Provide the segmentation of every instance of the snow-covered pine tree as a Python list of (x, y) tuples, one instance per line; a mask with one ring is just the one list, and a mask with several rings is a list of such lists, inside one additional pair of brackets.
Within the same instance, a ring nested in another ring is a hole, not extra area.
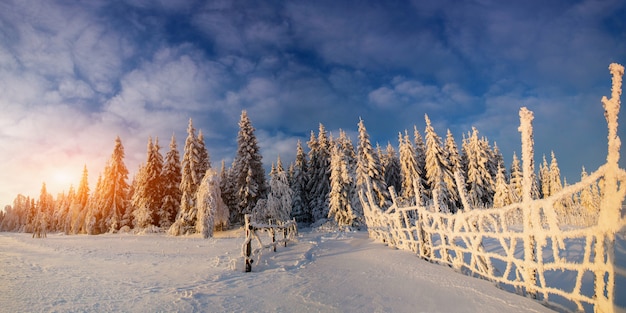
[(291, 217), (293, 192), (290, 188), (286, 173), (283, 167), (280, 155), (277, 159), (276, 167), (272, 166), (273, 171), (270, 174), (270, 190), (267, 199), (263, 214), (257, 214), (262, 217), (264, 221), (271, 219), (282, 221), (288, 221)]
[(180, 202), (182, 194), (180, 189), (180, 185), (182, 177), (181, 172), (181, 163), (176, 141), (175, 136), (172, 135), (169, 147), (170, 149), (166, 155), (162, 173), (163, 181), (163, 191), (162, 204), (157, 213), (160, 228), (168, 229), (173, 223), (180, 208)]
[(88, 171), (85, 164), (83, 171), (82, 176), (75, 195), (72, 200), (70, 206), (70, 210), (66, 218), (64, 229), (66, 234), (77, 234), (81, 232), (85, 217), (86, 213), (86, 208), (89, 197), (88, 175)]
[(339, 146), (346, 158), (348, 173), (350, 175), (352, 183), (350, 187), (350, 201), (355, 220), (352, 224), (360, 224), (364, 222), (364, 217), (363, 208), (357, 191), (356, 182), (357, 155), (353, 143), (346, 133), (341, 128), (336, 143)]
[[(559, 170), (557, 159), (553, 151), (551, 153), (551, 159), (549, 173), (549, 178), (550, 195), (554, 195), (561, 191), (563, 187), (560, 176), (560, 168)], [(568, 210), (567, 205), (571, 201), (563, 199), (554, 203), (554, 207), (557, 212), (565, 213), (565, 210)]]
[(495, 192), (494, 196), (493, 205), (494, 208), (498, 208), (506, 206), (511, 204), (510, 193), (510, 189), (508, 184), (507, 184), (504, 172), (502, 169), (503, 165), (499, 164), (498, 169), (496, 173)]
[(400, 161), (398, 156), (393, 146), (388, 142), (384, 156), (383, 160), (383, 164), (385, 181), (388, 187), (394, 187), (396, 193), (401, 195), (402, 189), (402, 181), (400, 171)]
[[(402, 183), (401, 192), (401, 200), (408, 202), (411, 206), (416, 204), (421, 206), (425, 204), (427, 200), (423, 191), (422, 181), (417, 162), (415, 152), (408, 135), (405, 130), (404, 138), (400, 132), (398, 135)], [(418, 193), (417, 198), (416, 193)]]
[(197, 138), (196, 137), (197, 142), (198, 156), (199, 160), (196, 170), (198, 177), (201, 181), (205, 174), (208, 169), (211, 168), (210, 156), (206, 147), (204, 136), (202, 130), (199, 130)]
[(57, 229), (55, 230), (62, 232), (67, 235), (70, 231), (69, 223), (67, 222), (71, 215), (71, 207), (75, 197), (76, 197), (76, 193), (75, 189), (72, 185), (69, 190), (67, 195), (65, 195), (62, 201), (58, 205), (58, 209), (56, 218), (57, 222)]
[(213, 236), (215, 221), (217, 215), (221, 215), (220, 219), (222, 219), (229, 214), (224, 212), (227, 212), (226, 205), (221, 198), (220, 178), (215, 170), (209, 168), (205, 174), (197, 192), (197, 215), (196, 232), (201, 234), (205, 239)]
[(413, 145), (418, 172), (420, 173), (421, 185), (423, 187), (422, 191), (423, 195), (422, 196), (424, 200), (429, 199), (430, 195), (430, 187), (427, 182), (425, 169), (426, 165), (426, 146), (424, 140), (422, 136), (414, 124), (413, 134), (414, 138), (414, 147)]
[(329, 195), (329, 209), (328, 218), (333, 219), (341, 226), (351, 226), (355, 220), (356, 217), (353, 211), (351, 203), (351, 195), (354, 191), (354, 186), (353, 177), (350, 172), (349, 167), (349, 157), (348, 152), (342, 145), (341, 139), (335, 140), (331, 152), (331, 174), (330, 179), (331, 189)]
[(517, 156), (515, 152), (514, 152), (511, 165), (510, 172), (510, 177), (509, 182), (511, 193), (511, 199), (512, 203), (518, 203), (522, 201), (522, 190), (523, 178), (520, 161)]
[(312, 223), (312, 218), (311, 213), (308, 207), (308, 202), (306, 190), (308, 181), (308, 176), (307, 157), (304, 152), (300, 139), (297, 144), (297, 148), (295, 160), (293, 167), (294, 170), (291, 184), (291, 188), (293, 192), (292, 211), (292, 216), (300, 223)]
[[(451, 174), (444, 176), (444, 180), (448, 188), (450, 206), (451, 212), (457, 212), (462, 206), (461, 200), (455, 177), (455, 173), (462, 170), (458, 148), (454, 138), (449, 128), (447, 131), (445, 144), (444, 145), (444, 150), (448, 160), (448, 168)], [(460, 187), (465, 188), (465, 185)]]
[(206, 175), (197, 171), (205, 166), (200, 163), (202, 159), (200, 152), (199, 142), (196, 136), (195, 130), (192, 119), (190, 117), (187, 132), (188, 136), (186, 138), (183, 157), (181, 163), (181, 181), (180, 185), (181, 197), (180, 206), (175, 222), (169, 227), (168, 234), (176, 236), (195, 232), (195, 227), (197, 215), (197, 208), (196, 204), (197, 190), (201, 181), (201, 175)]
[(490, 171), (488, 167), (489, 157), (489, 153), (484, 144), (478, 137), (478, 130), (472, 126), (472, 133), (463, 143), (463, 152), (467, 161), (467, 177), (468, 195), (470, 203), (474, 206), (491, 206), (493, 201), (494, 185)]
[(255, 130), (245, 110), (242, 112), (239, 124), (238, 143), (237, 153), (233, 165), (233, 177), (236, 190), (237, 204), (235, 208), (235, 218), (234, 222), (240, 224), (244, 222), (244, 215), (251, 213), (258, 200), (266, 197), (267, 189), (264, 170), (262, 163), (262, 158), (255, 134)]
[(51, 195), (47, 191), (45, 182), (44, 182), (41, 189), (39, 198), (35, 206), (35, 216), (32, 222), (32, 228), (33, 238), (41, 238), (45, 237), (48, 230), (49, 217), (49, 213), (53, 205), (53, 199)]
[(85, 214), (83, 220), (83, 224), (78, 227), (82, 232), (90, 235), (98, 233), (96, 222), (102, 220), (102, 206), (104, 202), (101, 198), (103, 193), (103, 177), (102, 173), (100, 173), (97, 180), (95, 188), (93, 192), (90, 196), (87, 202), (85, 210)]
[(429, 118), (425, 115), (426, 126), (425, 130), (426, 146), (426, 175), (429, 186), (430, 184), (433, 205), (435, 209), (441, 212), (448, 213), (452, 212), (449, 188), (446, 183), (446, 176), (449, 176), (451, 181), (453, 181), (452, 175), (446, 154), (444, 150), (441, 138), (436, 134)]
[[(599, 209), (599, 205), (600, 197), (596, 182), (590, 186), (581, 190), (579, 198), (580, 204), (587, 212), (593, 214), (597, 213)], [(583, 166), (581, 174), (581, 181), (583, 181), (588, 175), (584, 167)]]
[(356, 173), (357, 181), (357, 190), (362, 190), (367, 191), (369, 182), (378, 206), (383, 207), (387, 207), (390, 203), (390, 196), (382, 172), (382, 167), (378, 158), (372, 147), (366, 128), (362, 119), (359, 120), (358, 127), (358, 132), (357, 163)]
[(223, 228), (236, 218), (236, 212), (232, 209), (237, 207), (237, 203), (235, 180), (233, 176), (233, 170), (234, 163), (230, 168), (226, 168), (224, 159), (221, 161), (220, 182), (220, 186), (222, 199), (226, 205), (229, 211), (229, 215), (227, 223), (220, 226)]
[[(128, 177), (128, 171), (123, 160), (125, 156), (121, 139), (117, 135), (114, 150), (107, 164), (102, 182), (102, 187), (97, 206), (99, 212), (95, 215), (96, 219), (92, 233), (116, 232), (122, 226), (121, 221), (123, 216), (129, 208), (130, 199), (128, 197), (129, 186), (127, 181)], [(102, 218), (98, 219), (99, 215)]]
[(540, 164), (539, 176), (539, 180), (541, 195), (542, 198), (547, 198), (551, 195), (550, 190), (550, 168), (547, 162), (545, 155), (543, 155), (543, 161), (541, 165)]
[(309, 208), (314, 222), (328, 216), (328, 196), (330, 189), (330, 156), (329, 149), (330, 145), (325, 128), (320, 122), (317, 139), (312, 131), (308, 145), (310, 150), (309, 152), (308, 183), (307, 188), (308, 192)]
[(163, 204), (163, 180), (162, 175), (163, 159), (159, 151), (158, 137), (154, 145), (150, 136), (147, 146), (147, 157), (146, 164), (140, 170), (136, 179), (136, 184), (132, 200), (134, 209), (133, 214), (136, 228), (145, 228), (151, 226), (155, 226), (159, 224), (157, 212)]

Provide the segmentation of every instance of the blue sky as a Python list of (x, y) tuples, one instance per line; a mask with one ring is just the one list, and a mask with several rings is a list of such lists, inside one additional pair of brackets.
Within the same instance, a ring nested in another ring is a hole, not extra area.
[(43, 181), (54, 195), (78, 183), (84, 163), (88, 167), (92, 189), (113, 149), (115, 136), (119, 134), (126, 150), (126, 164), (133, 174), (145, 159), (147, 136), (159, 137), (165, 155), (171, 134), (176, 134), (181, 150), (189, 117), (203, 131), (214, 167), (234, 156), (240, 112), (246, 109), (254, 126), (267, 166), (280, 154), (286, 164), (293, 159), (297, 140), (307, 141), (311, 130), (317, 130), (319, 122), (335, 134), (341, 128), (353, 135), (362, 117), (373, 142), (397, 144), (397, 132), (416, 127), (424, 130), (424, 114), (428, 114), (440, 137), (450, 128), (460, 146), (462, 135), (474, 126), (503, 152), (508, 167), (514, 151), (520, 153), (518, 108), (525, 106), (535, 112), (535, 150), (538, 158), (554, 149), (562, 172), (569, 182), (578, 180), (582, 165), (593, 171), (606, 157), (606, 129), (600, 97), (610, 95), (609, 63), (626, 63), (626, 2), (620, 0), (592, 1), (271, 1), (261, 4), (251, 1), (28, 1), (0, 0), (0, 205), (9, 204), (18, 193), (37, 197)]

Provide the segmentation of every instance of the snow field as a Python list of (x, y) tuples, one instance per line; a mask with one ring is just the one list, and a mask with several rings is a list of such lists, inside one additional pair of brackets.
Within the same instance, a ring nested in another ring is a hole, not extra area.
[(0, 233), (0, 278), (0, 312), (238, 312), (479, 312), (546, 312), (550, 310), (534, 301), (499, 289), (489, 282), (461, 275), (452, 269), (422, 261), (410, 252), (390, 249), (369, 239), (366, 232), (321, 232), (306, 230), (286, 247), (279, 246), (276, 253), (266, 250), (254, 262), (251, 273), (244, 273), (240, 247), (244, 240), (243, 229), (218, 233), (215, 238), (203, 239), (196, 237), (172, 237), (161, 234), (132, 235), (128, 234), (110, 234), (97, 236), (49, 234), (47, 239), (31, 239), (30, 234)]

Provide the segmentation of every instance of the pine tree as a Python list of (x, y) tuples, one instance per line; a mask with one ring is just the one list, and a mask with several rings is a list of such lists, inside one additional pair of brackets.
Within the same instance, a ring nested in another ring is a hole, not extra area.
[(447, 155), (443, 149), (441, 138), (436, 134), (427, 115), (425, 115), (426, 127), (425, 131), (426, 143), (426, 175), (429, 186), (430, 184), (433, 204), (435, 208), (442, 212), (448, 213), (451, 212), (450, 199), (450, 192), (445, 180), (453, 181), (452, 173), (450, 171), (450, 167), (448, 163)]
[(330, 176), (331, 189), (329, 195), (329, 209), (328, 218), (333, 219), (341, 226), (351, 226), (356, 218), (351, 205), (351, 195), (354, 189), (354, 181), (349, 169), (348, 156), (345, 149), (341, 147), (342, 144), (338, 139), (333, 146), (331, 157), (331, 178)]
[(130, 199), (128, 197), (129, 186), (127, 182), (128, 176), (128, 171), (124, 163), (124, 148), (121, 141), (120, 136), (116, 137), (114, 150), (105, 168), (105, 173), (102, 182), (102, 188), (98, 205), (98, 212), (96, 212), (95, 228), (91, 229), (93, 234), (107, 232), (115, 232), (122, 226), (120, 222), (123, 216), (129, 208)]
[(201, 152), (202, 148), (199, 143), (193, 123), (191, 118), (188, 125), (187, 134), (181, 168), (181, 181), (180, 185), (181, 197), (181, 206), (175, 221), (169, 228), (168, 233), (175, 236), (194, 232), (197, 216), (197, 190), (205, 173), (199, 173), (206, 165), (202, 163), (203, 157)]
[(424, 199), (428, 199), (430, 195), (430, 187), (427, 182), (425, 169), (426, 165), (426, 146), (422, 136), (414, 124), (414, 133), (413, 131), (414, 139), (414, 148), (415, 156), (418, 172), (420, 173), (421, 185), (423, 188), (422, 190)]
[(66, 194), (60, 202), (59, 200), (58, 208), (58, 212), (55, 218), (57, 221), (57, 225), (56, 230), (62, 232), (66, 234), (70, 233), (69, 223), (67, 222), (71, 215), (71, 207), (73, 202), (76, 195), (76, 192), (73, 186), (70, 186), (67, 196)]
[(227, 213), (226, 205), (221, 198), (220, 182), (220, 178), (216, 172), (213, 169), (209, 168), (204, 176), (202, 181), (198, 189), (197, 202), (197, 215), (196, 232), (201, 234), (205, 239), (213, 236), (216, 215), (221, 214), (223, 218), (228, 215)]
[[(598, 184), (594, 183), (592, 185), (581, 190), (580, 195), (580, 205), (585, 208), (588, 213), (594, 214), (598, 212), (599, 208), (599, 202), (600, 198), (597, 185)], [(581, 181), (585, 180), (588, 175), (584, 167), (583, 166), (581, 174)]]
[(308, 174), (307, 159), (302, 146), (301, 141), (298, 141), (295, 162), (293, 166), (294, 171), (291, 186), (293, 192), (292, 211), (292, 216), (300, 223), (312, 223), (312, 217), (308, 205), (306, 189), (308, 181), (307, 172)]
[(490, 206), (493, 200), (494, 186), (493, 180), (489, 168), (489, 153), (484, 144), (478, 137), (478, 130), (473, 126), (471, 135), (463, 144), (463, 151), (466, 157), (467, 163), (467, 175), (468, 195), (470, 203), (474, 206)]
[(162, 175), (163, 163), (163, 159), (159, 151), (158, 137), (154, 145), (150, 136), (147, 146), (147, 157), (146, 164), (139, 171), (132, 200), (134, 209), (133, 214), (136, 228), (144, 228), (159, 225), (158, 217), (157, 213), (163, 204), (163, 179)]
[(361, 119), (358, 124), (358, 135), (359, 141), (357, 151), (357, 166), (356, 170), (357, 184), (357, 190), (368, 191), (368, 185), (372, 189), (376, 204), (382, 208), (388, 206), (390, 197), (382, 172), (382, 167), (378, 158), (371, 145), (367, 131), (363, 122)]
[(400, 132), (398, 138), (399, 142), (400, 162), (402, 182), (401, 193), (401, 197), (404, 201), (408, 201), (412, 205), (416, 204), (421, 206), (425, 204), (427, 200), (423, 191), (424, 190), (415, 152), (408, 135), (405, 130), (404, 138)]
[[(561, 185), (560, 171), (557, 160), (553, 151), (551, 153), (551, 158), (549, 174), (549, 179), (550, 195), (555, 195), (560, 192), (563, 188), (562, 183)], [(557, 212), (566, 213), (564, 212), (567, 208), (568, 200), (561, 199), (554, 203), (554, 207)]]
[(311, 137), (308, 143), (309, 149), (309, 156), (310, 164), (308, 168), (308, 183), (307, 187), (308, 193), (309, 207), (313, 221), (316, 221), (326, 217), (328, 214), (328, 195), (330, 191), (330, 159), (329, 148), (330, 146), (325, 127), (320, 123), (317, 139), (311, 131)]
[[(447, 131), (445, 144), (444, 149), (446, 155), (448, 160), (447, 164), (450, 175), (444, 175), (444, 181), (448, 187), (449, 197), (449, 201), (451, 212), (457, 212), (461, 207), (461, 201), (459, 193), (459, 188), (457, 184), (456, 180), (454, 176), (456, 172), (462, 171), (461, 163), (458, 148), (454, 138), (449, 128)], [(465, 188), (465, 186), (461, 186), (461, 188)]]
[(277, 159), (276, 167), (272, 166), (273, 170), (270, 176), (270, 190), (268, 195), (264, 214), (261, 214), (264, 220), (271, 219), (282, 221), (286, 221), (290, 219), (291, 215), (293, 193), (289, 185), (286, 174), (279, 156)]
[(41, 238), (45, 237), (48, 230), (48, 224), (50, 220), (50, 212), (53, 206), (53, 199), (51, 195), (47, 191), (45, 182), (43, 183), (38, 201), (35, 207), (35, 216), (33, 220), (33, 238)]
[(237, 205), (235, 209), (235, 222), (240, 224), (243, 223), (244, 215), (251, 213), (258, 200), (266, 197), (267, 189), (264, 170), (262, 163), (262, 156), (254, 132), (255, 130), (251, 123), (245, 110), (242, 112), (239, 124), (238, 143), (237, 153), (233, 165), (233, 175), (236, 191), (237, 201)]
[(220, 182), (221, 196), (229, 211), (229, 216), (226, 225), (228, 225), (231, 220), (235, 220), (237, 213), (232, 208), (236, 208), (238, 203), (236, 195), (236, 190), (234, 174), (233, 168), (234, 164), (229, 168), (226, 168), (224, 159), (221, 161)]
[(196, 137), (197, 142), (198, 156), (199, 160), (198, 165), (196, 169), (200, 182), (208, 169), (211, 168), (210, 156), (206, 147), (204, 137), (202, 130), (199, 130), (197, 138)]
[(539, 180), (541, 188), (540, 187), (541, 193), (541, 197), (543, 198), (547, 198), (551, 195), (550, 190), (550, 168), (547, 162), (545, 155), (543, 155), (543, 161), (541, 165), (540, 164)]
[(514, 203), (518, 203), (522, 201), (522, 192), (523, 176), (520, 162), (518, 158), (514, 152), (510, 172), (510, 179), (511, 201)]
[(70, 211), (66, 219), (65, 225), (64, 229), (65, 229), (66, 234), (77, 234), (82, 231), (82, 227), (85, 221), (84, 221), (86, 214), (86, 208), (89, 197), (88, 177), (88, 173), (86, 165), (84, 167), (82, 176), (77, 190), (75, 196), (72, 200), (70, 207)]
[(503, 207), (511, 204), (510, 194), (510, 190), (505, 178), (504, 171), (502, 171), (502, 166), (503, 165), (499, 164), (497, 174), (496, 172), (495, 194), (494, 193), (493, 207), (496, 208)]
[(400, 161), (398, 156), (393, 146), (389, 142), (386, 148), (386, 153), (384, 154), (383, 163), (385, 181), (388, 187), (394, 187), (396, 193), (402, 193), (402, 183), (400, 171)]
[(182, 176), (181, 173), (180, 157), (177, 147), (175, 136), (172, 135), (169, 147), (170, 149), (166, 155), (162, 173), (163, 183), (163, 191), (162, 204), (160, 208), (157, 212), (159, 226), (165, 229), (169, 228), (174, 221), (180, 207), (180, 202), (182, 194), (180, 190), (180, 185)]

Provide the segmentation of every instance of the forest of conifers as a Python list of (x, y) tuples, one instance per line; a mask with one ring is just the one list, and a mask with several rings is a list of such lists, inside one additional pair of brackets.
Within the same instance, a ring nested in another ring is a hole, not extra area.
[[(0, 214), (0, 230), (20, 232), (63, 232), (67, 234), (97, 234), (122, 231), (166, 231), (173, 235), (201, 233), (207, 238), (214, 231), (243, 223), (244, 214), (251, 214), (259, 221), (270, 219), (284, 220), (294, 218), (300, 223), (308, 224), (330, 220), (341, 226), (356, 226), (364, 224), (358, 191), (370, 186), (380, 206), (390, 205), (390, 188), (397, 194), (397, 200), (401, 205), (433, 205), (452, 215), (461, 208), (459, 192), (464, 192), (473, 207), (502, 207), (521, 200), (522, 176), (519, 159), (514, 153), (508, 171), (496, 143), (492, 145), (474, 128), (463, 136), (460, 150), (449, 129), (444, 140), (435, 131), (427, 115), (424, 136), (417, 130), (399, 132), (397, 148), (389, 143), (386, 147), (372, 146), (363, 121), (358, 122), (358, 140), (356, 147), (343, 130), (335, 138), (320, 124), (317, 134), (313, 131), (307, 144), (308, 153), (298, 141), (295, 161), (285, 168), (279, 158), (273, 163), (267, 180), (255, 132), (247, 113), (243, 111), (240, 118), (236, 157), (229, 168), (222, 162), (219, 172), (214, 169), (201, 130), (197, 133), (190, 118), (182, 158), (179, 153), (175, 136), (171, 138), (168, 152), (163, 157), (158, 139), (148, 139), (146, 160), (129, 183), (129, 172), (124, 163), (124, 148), (120, 137), (116, 138), (113, 152), (92, 191), (89, 186), (86, 165), (79, 186), (54, 197), (47, 192), (44, 182), (39, 197), (33, 198), (19, 194)], [(564, 188), (556, 158), (552, 152), (550, 163), (544, 157), (534, 180), (533, 197), (538, 198), (550, 196)], [(601, 193), (597, 185), (560, 204), (562, 209), (575, 204), (590, 211), (597, 211)], [(581, 177), (587, 175), (583, 167)], [(456, 186), (461, 181), (465, 186)]]

